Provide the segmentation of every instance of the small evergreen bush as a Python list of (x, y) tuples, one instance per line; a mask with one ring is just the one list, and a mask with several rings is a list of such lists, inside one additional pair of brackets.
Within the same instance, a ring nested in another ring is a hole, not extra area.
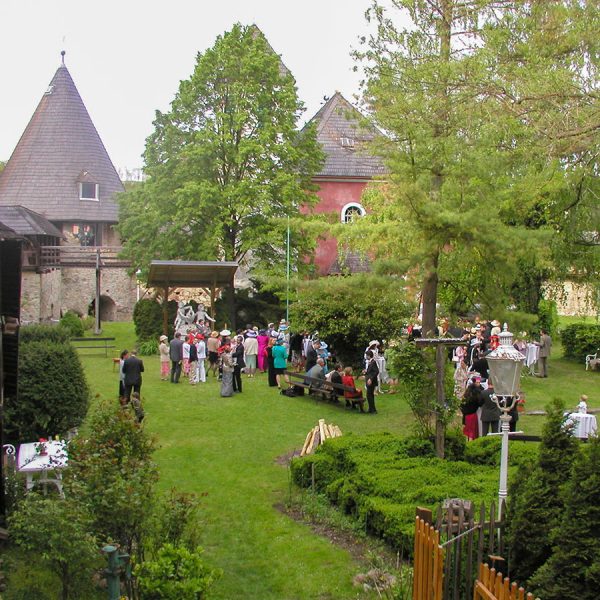
[(69, 330), (59, 325), (34, 324), (21, 327), (19, 333), (19, 343), (26, 343), (36, 341), (42, 341), (52, 343), (65, 343), (69, 341), (70, 337)]
[(584, 361), (586, 355), (593, 354), (597, 352), (600, 347), (600, 325), (588, 325), (579, 323), (567, 326), (561, 333), (561, 340), (563, 345), (564, 357), (579, 361)]
[(134, 307), (133, 318), (136, 335), (139, 342), (144, 342), (150, 340), (157, 340), (163, 332), (163, 313), (161, 305), (155, 300), (146, 298), (138, 301)]
[(67, 311), (60, 320), (60, 326), (68, 331), (71, 337), (82, 337), (85, 331), (83, 323), (81, 319), (77, 314), (72, 311)]
[(541, 299), (538, 305), (538, 318), (537, 329), (543, 329), (548, 332), (550, 336), (556, 336), (558, 329), (558, 324), (559, 320), (556, 301)]
[(79, 358), (74, 348), (68, 343), (49, 342), (40, 340), (20, 344), (19, 359), (19, 381), (16, 399), (7, 399), (5, 409), (5, 434), (10, 441), (17, 442), (47, 438), (56, 434), (64, 434), (70, 429), (79, 425), (86, 415), (89, 398), (89, 390)]

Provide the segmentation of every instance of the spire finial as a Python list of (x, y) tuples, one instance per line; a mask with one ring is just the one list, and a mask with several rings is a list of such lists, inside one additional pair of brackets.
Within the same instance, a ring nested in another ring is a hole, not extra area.
[(60, 54), (61, 54), (61, 59), (63, 66), (65, 62), (64, 58), (66, 53), (66, 51), (64, 50), (62, 50)]

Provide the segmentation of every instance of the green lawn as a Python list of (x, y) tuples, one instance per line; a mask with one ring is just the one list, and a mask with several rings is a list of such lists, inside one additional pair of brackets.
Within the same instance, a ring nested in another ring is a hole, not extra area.
[[(377, 397), (378, 415), (362, 415), (304, 397), (287, 399), (268, 386), (264, 375), (243, 380), (244, 392), (231, 398), (220, 398), (217, 382), (211, 377), (207, 384), (193, 387), (184, 382), (176, 385), (160, 381), (158, 358), (144, 357), (146, 369), (142, 391), (146, 413), (146, 428), (157, 435), (160, 447), (156, 454), (161, 474), (160, 487), (207, 494), (203, 499), (202, 538), (207, 560), (225, 573), (214, 589), (214, 597), (230, 600), (239, 598), (284, 600), (301, 599), (346, 599), (363, 597), (352, 585), (352, 577), (362, 569), (348, 553), (280, 513), (275, 506), (286, 502), (289, 492), (288, 469), (275, 460), (302, 446), (306, 433), (322, 418), (341, 427), (342, 431), (360, 433), (383, 431), (407, 434), (413, 421), (410, 411), (396, 394)], [(557, 344), (550, 366), (549, 379), (523, 378), (523, 388), (527, 396), (527, 410), (540, 409), (555, 395), (574, 407), (581, 392), (589, 394), (591, 407), (600, 406), (597, 373), (586, 373), (583, 366), (564, 361)], [(111, 359), (83, 349), (80, 353), (93, 393), (116, 398), (118, 383)], [(134, 345), (132, 324), (110, 323), (105, 325), (103, 334), (117, 336), (117, 350)], [(543, 417), (523, 416), (519, 425), (528, 433), (540, 433)]]

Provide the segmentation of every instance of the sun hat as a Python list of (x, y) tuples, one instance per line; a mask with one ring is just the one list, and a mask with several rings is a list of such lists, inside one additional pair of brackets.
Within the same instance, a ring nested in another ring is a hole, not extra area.
[(275, 331), (274, 330), (271, 334), (271, 336), (272, 338), (277, 339), (279, 336), (277, 332)]
[(223, 329), (220, 333), (219, 335), (224, 336), (226, 337), (231, 335), (231, 331), (227, 329)]
[(491, 325), (494, 327), (500, 327), (500, 322), (497, 320), (493, 320), (492, 322), (491, 320)]
[(212, 331), (210, 335), (210, 336), (215, 338), (219, 335), (217, 331)]
[(161, 335), (159, 339), (160, 341), (164, 341), (168, 340), (168, 337), (165, 335)]
[(284, 331), (288, 329), (288, 326), (285, 324), (280, 324), (279, 326), (279, 330), (282, 331)]
[(248, 330), (246, 333), (247, 338), (248, 337), (253, 338), (257, 337), (257, 335), (256, 331), (252, 330)]
[(375, 345), (379, 345), (379, 344), (378, 340), (374, 340), (370, 341), (368, 345), (369, 347)]

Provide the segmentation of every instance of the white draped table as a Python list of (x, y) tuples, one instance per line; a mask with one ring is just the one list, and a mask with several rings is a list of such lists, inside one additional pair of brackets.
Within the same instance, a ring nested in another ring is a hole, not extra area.
[[(19, 472), (25, 473), (26, 477), (26, 486), (27, 490), (31, 490), (34, 485), (34, 475), (39, 474), (38, 483), (50, 483), (56, 486), (61, 496), (63, 496), (62, 477), (60, 470), (67, 466), (68, 458), (66, 448), (66, 442), (62, 441), (49, 441), (45, 442), (25, 443), (19, 446), (17, 458), (17, 468)], [(50, 478), (48, 472), (52, 472), (54, 476)]]
[(597, 423), (596, 416), (592, 414), (582, 413), (570, 413), (567, 419), (567, 423), (573, 423), (573, 435), (578, 438), (587, 439), (588, 437), (596, 435), (597, 429)]

